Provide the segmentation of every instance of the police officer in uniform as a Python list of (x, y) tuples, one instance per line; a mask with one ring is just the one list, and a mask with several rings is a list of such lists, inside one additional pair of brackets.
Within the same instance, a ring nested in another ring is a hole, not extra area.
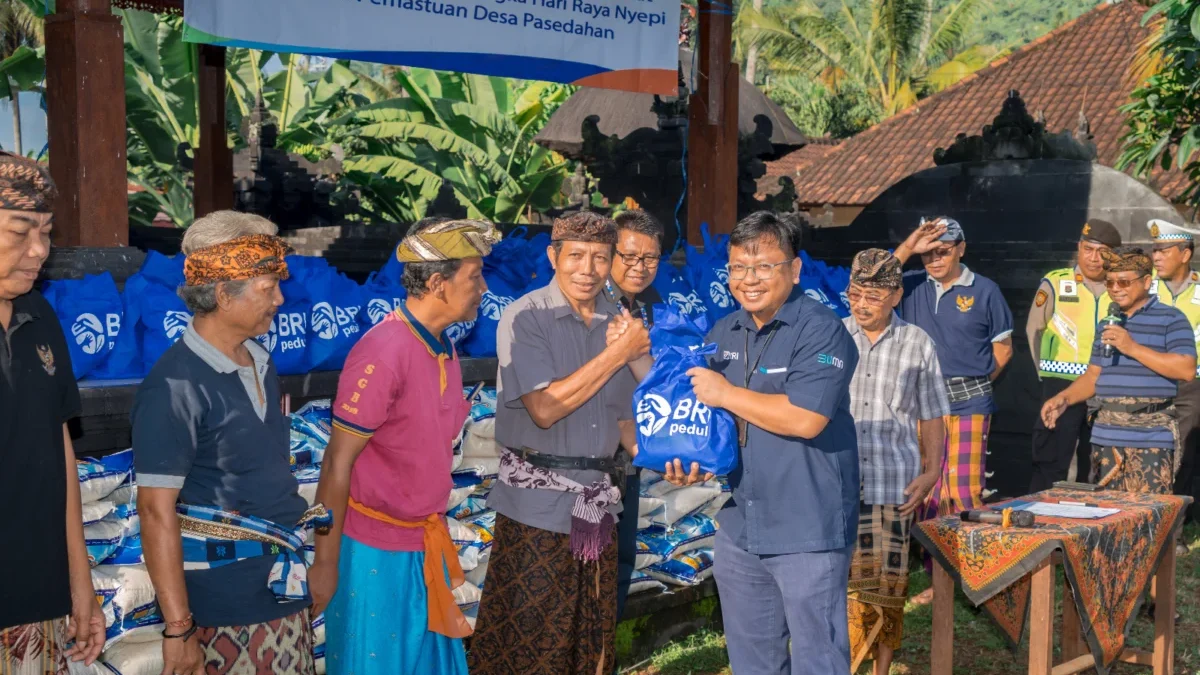
[[(1102, 252), (1122, 245), (1120, 234), (1110, 222), (1090, 218), (1082, 229), (1078, 244), (1076, 266), (1052, 270), (1041, 281), (1029, 313), (1026, 330), (1031, 353), (1041, 381), (1043, 403), (1058, 395), (1086, 370), (1091, 356), (1095, 327), (1099, 319), (1106, 315), (1110, 300), (1105, 288), (1105, 275)], [(1091, 421), (1086, 403), (1079, 403), (1065, 410), (1052, 430), (1047, 428), (1039, 416), (1034, 426), (1032, 454), (1033, 470), (1030, 492), (1049, 489), (1055, 481), (1067, 480), (1072, 458), (1077, 457), (1077, 476), (1084, 481), (1089, 474)]]
[[(1190, 269), (1194, 251), (1194, 237), (1200, 236), (1200, 231), (1180, 227), (1163, 220), (1153, 219), (1147, 223), (1154, 244), (1153, 259), (1156, 274), (1149, 293), (1157, 295), (1161, 303), (1175, 307), (1185, 314), (1196, 333), (1198, 346), (1200, 346), (1200, 274)], [(1195, 468), (1200, 437), (1200, 379), (1180, 384), (1175, 403), (1178, 412), (1179, 440), (1182, 451), (1175, 484), (1175, 494), (1196, 496), (1200, 492), (1195, 483)], [(1194, 503), (1189, 512), (1189, 520), (1196, 518), (1197, 508)]]

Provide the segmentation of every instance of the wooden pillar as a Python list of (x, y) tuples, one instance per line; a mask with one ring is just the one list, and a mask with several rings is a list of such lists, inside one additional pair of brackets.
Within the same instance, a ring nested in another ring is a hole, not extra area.
[(46, 95), (50, 170), (61, 195), (55, 211), (54, 241), (57, 245), (103, 247), (127, 245), (129, 224), (127, 200), (126, 129), (123, 34), (120, 18), (112, 14), (109, 0), (57, 0), (56, 13), (46, 16)]
[(233, 160), (226, 127), (226, 48), (201, 44), (199, 48), (198, 100), (199, 114), (199, 144), (195, 151), (194, 162), (194, 216), (198, 218), (214, 211), (233, 208), (234, 201), (233, 182)]
[(699, 29), (696, 76), (695, 91), (689, 99), (688, 176), (688, 240), (694, 244), (700, 243), (700, 224), (708, 221), (711, 232), (729, 233), (735, 223), (737, 212), (737, 156), (739, 67), (731, 61), (732, 17), (729, 3), (700, 0), (698, 9)]

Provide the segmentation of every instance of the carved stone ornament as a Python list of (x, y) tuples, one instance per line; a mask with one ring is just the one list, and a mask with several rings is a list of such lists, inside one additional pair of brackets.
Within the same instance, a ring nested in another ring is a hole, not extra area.
[(1001, 110), (990, 125), (984, 126), (980, 135), (959, 134), (948, 148), (937, 148), (934, 153), (934, 164), (941, 165), (969, 162), (1032, 159), (1064, 159), (1086, 161), (1095, 161), (1097, 154), (1086, 116), (1080, 111), (1077, 129), (1053, 133), (1047, 133), (1043, 114), (1039, 113), (1037, 119), (1030, 115), (1017, 90), (1010, 90)]

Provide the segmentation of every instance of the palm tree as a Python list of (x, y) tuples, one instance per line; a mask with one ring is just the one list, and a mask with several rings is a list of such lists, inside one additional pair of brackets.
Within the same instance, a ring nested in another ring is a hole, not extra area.
[[(41, 46), (44, 40), (44, 24), (42, 19), (26, 4), (20, 0), (0, 0), (0, 61), (10, 58), (19, 52), (22, 48), (35, 49)], [(4, 76), (10, 99), (12, 109), (14, 137), (14, 149), (17, 154), (23, 154), (21, 131), (21, 117), (19, 101), (19, 89), (6, 72)]]
[(959, 53), (964, 37), (986, 0), (958, 0), (935, 17), (930, 0), (869, 0), (865, 12), (856, 13), (845, 0), (836, 16), (826, 16), (809, 0), (787, 6), (769, 7), (760, 12), (748, 7), (738, 18), (738, 31), (748, 45), (757, 46), (763, 56), (769, 60), (772, 72), (806, 76), (822, 82), (834, 94), (846, 83), (853, 83), (868, 92), (888, 116), (913, 105), (921, 94), (940, 90), (988, 63), (979, 47)]

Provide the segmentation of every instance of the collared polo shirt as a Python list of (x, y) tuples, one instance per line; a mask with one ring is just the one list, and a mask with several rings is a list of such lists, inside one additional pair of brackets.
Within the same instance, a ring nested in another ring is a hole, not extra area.
[(12, 316), (8, 330), (0, 329), (0, 507), (7, 516), (0, 518), (0, 541), (8, 542), (0, 561), (0, 630), (17, 625), (45, 621), (70, 614), (71, 605), (66, 526), (66, 488), (68, 475), (74, 476), (74, 465), (67, 466), (62, 425), (80, 412), (81, 404), (64, 335), (52, 307), (38, 292), (32, 291), (13, 300)]
[(858, 450), (854, 421), (851, 416), (849, 386), (858, 361), (857, 349), (838, 316), (822, 304), (797, 291), (780, 309), (774, 319), (759, 329), (747, 311), (741, 309), (719, 320), (706, 339), (720, 348), (709, 364), (736, 387), (745, 387), (747, 370), (753, 368), (748, 389), (764, 394), (785, 394), (792, 405), (828, 418), (830, 422), (815, 439), (781, 436), (750, 425), (737, 469), (728, 477), (734, 495), (717, 517), (720, 525), (740, 548), (754, 554), (781, 554), (835, 550), (850, 546), (856, 537), (860, 487)]
[[(460, 363), (446, 333), (437, 338), (402, 305), (367, 333), (352, 349), (343, 368), (333, 409), (334, 427), (369, 440), (355, 462), (351, 474), (350, 497), (369, 508), (402, 521), (418, 522), (435, 513), (444, 514), (452, 485), (453, 443), (471, 407), (464, 397)], [(352, 509), (347, 511), (344, 534), (373, 548), (391, 551), (424, 551), (423, 529), (396, 527), (368, 517)], [(440, 384), (444, 366), (445, 388)]]
[(633, 317), (640, 319), (644, 316), (647, 325), (653, 325), (653, 306), (663, 302), (661, 295), (653, 286), (649, 286), (643, 291), (635, 296), (632, 302), (622, 294), (618, 299), (619, 304), (630, 312)]
[[(933, 341), (944, 377), (987, 377), (995, 370), (996, 364), (992, 344), (1010, 337), (1013, 330), (1012, 315), (998, 286), (991, 280), (976, 274), (963, 265), (961, 275), (947, 289), (923, 271), (909, 271), (904, 276), (904, 296), (898, 309), (900, 317), (925, 331)], [(989, 414), (994, 411), (993, 397), (982, 396), (951, 404), (951, 415)]]
[[(134, 465), (140, 487), (178, 489), (180, 503), (209, 506), (262, 518), (288, 528), (296, 524), (308, 507), (290, 470), (290, 421), (278, 405), (281, 397), (275, 368), (268, 353), (254, 340), (244, 342), (254, 364), (241, 367), (189, 327), (181, 339), (164, 353), (138, 389), (132, 413)], [(275, 559), (266, 555), (212, 569), (184, 571), (190, 608), (199, 626), (238, 626), (275, 620), (301, 611), (309, 601), (279, 603), (265, 583)]]
[[(1178, 392), (1178, 383), (1154, 372), (1145, 365), (1114, 350), (1113, 357), (1103, 357), (1102, 331), (1098, 330), (1093, 347), (1090, 364), (1102, 368), (1094, 391), (1098, 398), (1140, 397), (1153, 398), (1174, 398)], [(1159, 352), (1196, 356), (1196, 347), (1192, 328), (1186, 316), (1178, 309), (1161, 302), (1152, 294), (1142, 307), (1127, 318), (1124, 326), (1135, 342)], [(1148, 448), (1174, 447), (1174, 438), (1168, 428), (1136, 428), (1117, 427), (1096, 423), (1092, 432), (1092, 443), (1105, 446)]]
[(842, 319), (859, 352), (859, 361), (851, 383), (851, 411), (856, 425), (862, 482), (862, 501), (867, 504), (896, 505), (906, 502), (904, 490), (921, 472), (921, 454), (917, 440), (918, 422), (949, 415), (950, 405), (932, 340), (919, 328), (895, 316), (874, 344), (852, 316)]
[[(565, 379), (605, 350), (607, 323), (620, 309), (602, 294), (598, 296), (590, 325), (586, 325), (568, 303), (556, 280), (545, 287), (527, 294), (505, 308), (497, 329), (498, 369), (496, 427), (496, 442), (511, 449), (525, 447), (539, 452), (570, 457), (614, 458), (620, 443), (618, 420), (632, 419), (632, 397), (637, 384), (629, 368), (621, 368), (607, 381), (597, 394), (572, 413), (544, 430), (535, 424), (520, 397), (547, 387), (554, 381)], [(571, 513), (576, 495), (548, 490), (516, 488), (498, 482), (489, 493), (488, 506), (509, 518), (528, 526), (564, 534), (570, 533)], [(558, 470), (554, 471), (585, 486), (602, 479), (605, 474), (595, 471)], [(615, 514), (620, 512), (620, 503), (611, 507)]]

